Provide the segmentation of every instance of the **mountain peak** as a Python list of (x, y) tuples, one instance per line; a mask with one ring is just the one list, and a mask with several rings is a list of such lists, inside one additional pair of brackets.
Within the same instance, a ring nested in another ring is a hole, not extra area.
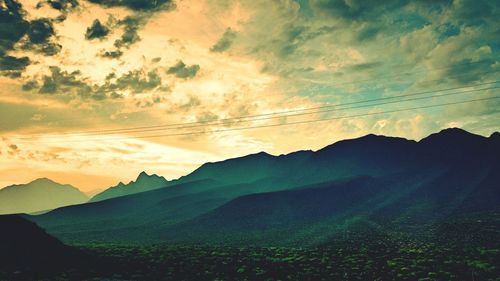
[(446, 151), (451, 155), (455, 154), (460, 153), (471, 147), (481, 148), (483, 143), (489, 139), (482, 136), (471, 133), (459, 128), (449, 128), (440, 131), (440, 132), (432, 134), (420, 140), (419, 143), (422, 144), (424, 149), (430, 149), (436, 153)]
[(28, 183), (13, 185), (1, 189), (2, 192), (0, 196), (0, 214), (25, 213), (31, 213), (49, 210), (65, 206), (84, 203), (88, 201), (88, 197), (74, 186), (67, 184), (61, 184), (47, 178), (39, 178)]
[(119, 182), (116, 186), (111, 187), (101, 192), (96, 194), (92, 197), (91, 202), (101, 201), (107, 199), (113, 198), (150, 190), (156, 189), (167, 186), (169, 183), (165, 178), (156, 174), (149, 174), (145, 171), (141, 171), (135, 181), (131, 181), (125, 185), (123, 182)]
[[(357, 138), (357, 140), (368, 140), (385, 139), (389, 139), (390, 137), (382, 135), (379, 135), (371, 133)], [(356, 140), (355, 138), (354, 140)]]
[(401, 137), (395, 137), (391, 136), (381, 135), (371, 133), (357, 138), (352, 139), (348, 139), (339, 141), (340, 142), (359, 142), (359, 141), (363, 142), (367, 142), (382, 141), (382, 142), (398, 140), (401, 141), (407, 141), (409, 140)]
[(249, 154), (255, 156), (263, 157), (274, 156), (264, 151), (260, 151), (260, 152), (252, 154)]
[(455, 141), (460, 140), (462, 140), (466, 138), (485, 138), (483, 137), (469, 132), (463, 129), (457, 128), (447, 128), (442, 130), (437, 133), (431, 134), (428, 136), (422, 139), (422, 141), (426, 141), (438, 139), (454, 139)]
[(45, 183), (57, 184), (57, 183), (50, 179), (45, 177), (41, 177), (43, 178), (39, 178), (34, 180), (29, 183), (29, 184), (36, 183), (36, 184)]
[(136, 180), (137, 181), (141, 180), (142, 179), (148, 178), (151, 176), (149, 175), (144, 171), (142, 171), (138, 176)]
[(484, 137), (479, 135), (474, 134), (460, 128), (452, 127), (454, 128), (448, 128), (444, 129), (437, 133), (432, 134), (421, 140), (424, 143), (432, 141), (436, 141), (440, 142), (445, 141), (462, 142), (464, 141), (484, 139)]
[(465, 130), (461, 128), (455, 127), (449, 127), (451, 128), (447, 128), (443, 129), (439, 132), (436, 134), (454, 135), (472, 135), (472, 134)]
[(361, 148), (366, 149), (379, 149), (383, 147), (392, 147), (396, 144), (405, 146), (408, 145), (413, 145), (414, 141), (399, 137), (386, 136), (382, 135), (372, 134), (368, 134), (363, 136), (351, 139), (347, 139), (341, 140), (329, 145), (324, 147), (316, 152), (323, 153), (326, 151), (342, 150), (348, 147), (355, 149)]

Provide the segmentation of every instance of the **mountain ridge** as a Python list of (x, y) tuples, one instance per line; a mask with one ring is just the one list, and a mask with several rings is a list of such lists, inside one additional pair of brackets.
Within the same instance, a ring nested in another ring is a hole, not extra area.
[(122, 182), (120, 182), (116, 185), (102, 191), (93, 196), (90, 200), (90, 202), (95, 202), (104, 200), (123, 196), (131, 194), (143, 192), (167, 186), (170, 182), (163, 177), (156, 174), (149, 175), (144, 170), (137, 176), (136, 180), (133, 180), (126, 184)]
[(65, 206), (79, 204), (87, 202), (89, 198), (77, 188), (68, 184), (61, 184), (47, 178), (38, 178), (28, 183), (11, 185), (0, 189), (0, 214), (29, 213), (45, 211)]
[[(140, 173), (135, 181), (131, 181), (127, 184), (120, 182), (116, 185), (108, 188), (92, 197), (90, 201), (94, 202), (146, 191), (169, 186), (194, 180), (199, 180), (208, 176), (203, 173), (212, 174), (213, 171), (207, 172), (211, 167), (223, 165), (232, 166), (234, 162), (249, 161), (260, 161), (261, 164), (269, 165), (276, 159), (282, 157), (297, 158), (301, 157), (305, 158), (310, 157), (314, 157), (319, 153), (333, 149), (337, 149), (341, 146), (348, 145), (348, 146), (368, 144), (380, 146), (390, 142), (396, 142), (400, 146), (408, 146), (403, 149), (407, 149), (412, 146), (415, 147), (419, 144), (428, 143), (429, 141), (434, 142), (438, 139), (444, 139), (455, 136), (462, 136), (479, 137), (485, 140), (488, 138), (478, 135), (470, 133), (465, 130), (458, 128), (447, 128), (423, 138), (417, 141), (401, 137), (380, 135), (371, 133), (360, 137), (349, 139), (341, 140), (325, 146), (317, 150), (299, 150), (283, 154), (275, 155), (262, 151), (242, 156), (230, 158), (218, 161), (206, 162), (188, 174), (172, 180), (166, 180), (164, 177), (154, 174), (148, 175), (144, 170)], [(148, 177), (156, 177), (165, 179), (164, 182), (160, 180), (152, 184), (145, 183), (137, 184), (138, 181), (147, 181)], [(500, 133), (494, 131), (489, 138), (489, 139), (496, 138), (500, 139)], [(404, 157), (404, 155), (400, 155), (397, 157)], [(142, 186), (137, 189), (137, 185)], [(364, 147), (367, 149), (371, 147)], [(247, 182), (253, 180), (249, 179)]]
[[(397, 225), (401, 222), (411, 224), (434, 220), (437, 213), (454, 215), (453, 210), (488, 211), (499, 203), (500, 191), (496, 183), (500, 174), (500, 143), (494, 138), (480, 138), (478, 143), (475, 136), (457, 130), (443, 132), (435, 137), (419, 142), (406, 139), (371, 135), (351, 140), (340, 141), (317, 151), (301, 151), (275, 156), (265, 153), (258, 153), (203, 165), (188, 175), (169, 182), (168, 186), (148, 191), (76, 206), (64, 207), (40, 216), (30, 218), (46, 228), (50, 233), (67, 241), (127, 241), (186, 241), (187, 237), (199, 242), (211, 237), (191, 234), (189, 229), (217, 233), (226, 229), (227, 235), (213, 235), (214, 240), (232, 237), (238, 241), (245, 232), (232, 233), (231, 225), (236, 221), (227, 221), (227, 226), (214, 229), (202, 218), (214, 210), (228, 210), (222, 207), (228, 204), (244, 205), (235, 209), (244, 214), (251, 205), (243, 204), (251, 195), (266, 199), (270, 203), (255, 210), (267, 214), (260, 219), (273, 221), (273, 213), (303, 217), (307, 213), (290, 213), (283, 211), (291, 207), (286, 204), (309, 204), (301, 198), (315, 198), (325, 206), (324, 210), (332, 210), (328, 205), (334, 203), (332, 193), (360, 203), (344, 205), (338, 214), (367, 218), (367, 225), (375, 225), (386, 221)], [(372, 177), (366, 188), (380, 191), (372, 197), (357, 201), (363, 194), (357, 193), (356, 187), (366, 183), (350, 186), (347, 181)], [(336, 214), (327, 212), (321, 215), (326, 218), (316, 226), (312, 217), (310, 226), (296, 226), (298, 232), (307, 231), (308, 227), (329, 228), (324, 223), (338, 224)], [(450, 140), (459, 139), (455, 149), (442, 149), (440, 137)], [(314, 185), (326, 185), (327, 189), (313, 191)], [(274, 242), (272, 231), (264, 236)], [(280, 201), (282, 196), (292, 201)], [(280, 217), (277, 221), (286, 221), (286, 217)], [(180, 238), (175, 232), (183, 233)], [(289, 192), (292, 190), (303, 190), (299, 192)], [(222, 218), (231, 216), (228, 212)], [(312, 206), (302, 211), (316, 208)], [(348, 190), (345, 186), (354, 187)]]

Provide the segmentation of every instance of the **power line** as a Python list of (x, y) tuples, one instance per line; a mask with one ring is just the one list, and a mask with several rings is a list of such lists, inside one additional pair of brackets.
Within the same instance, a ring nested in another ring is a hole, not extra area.
[[(227, 125), (227, 121), (237, 120), (232, 123), (241, 122), (245, 122), (265, 120), (287, 117), (306, 115), (329, 112), (337, 110), (342, 110), (359, 108), (410, 101), (438, 97), (460, 94), (499, 88), (500, 86), (470, 90), (466, 91), (448, 93), (426, 97), (422, 97), (391, 101), (380, 103), (363, 105), (359, 106), (342, 108), (336, 108), (343, 106), (390, 100), (448, 91), (495, 84), (500, 81), (487, 82), (458, 87), (435, 90), (405, 94), (395, 96), (372, 99), (359, 101), (314, 107), (276, 112), (263, 114), (251, 115), (220, 119), (212, 122), (193, 122), (147, 126), (117, 129), (87, 131), (67, 133), (61, 135), (93, 135), (129, 133), (151, 131), (165, 130), (184, 129), (218, 125)], [(319, 109), (328, 109), (326, 110), (307, 112), (305, 111), (317, 110)], [(26, 138), (31, 138), (37, 136), (36, 134)], [(248, 119), (256, 117), (262, 117), (264, 118)], [(281, 114), (287, 114), (281, 116)]]
[[(488, 71), (480, 72), (470, 74), (472, 73), (464, 73), (449, 75), (445, 78), (429, 80), (419, 81), (422, 83), (436, 82), (449, 80), (451, 78), (474, 75), (481, 75), (494, 73), (500, 71), (500, 69), (496, 69)], [(452, 68), (456, 66), (460, 66), (474, 64), (482, 63), (490, 61), (489, 59), (479, 61), (475, 62), (469, 62), (460, 64), (456, 64), (452, 66), (437, 68), (429, 71), (432, 71)], [(155, 125), (158, 126), (174, 126), (186, 124), (204, 123), (199, 121), (195, 121), (193, 122), (187, 122), (174, 124), (164, 125)], [(67, 118), (63, 119), (58, 119), (58, 121), (65, 120), (79, 120), (82, 118)], [(81, 131), (84, 132), (94, 132), (98, 133), (104, 131)], [(109, 122), (100, 122), (97, 124), (106, 124)], [(109, 129), (112, 130), (127, 130), (125, 129)], [(374, 87), (377, 89), (384, 88), (382, 87)], [(357, 82), (364, 82), (364, 80), (360, 80)], [(398, 74), (393, 77), (396, 77), (402, 74)], [(373, 78), (372, 80), (376, 80), (379, 78)], [(423, 71), (419, 71), (414, 73), (415, 74)], [(90, 118), (95, 118), (98, 116), (94, 116)], [(336, 86), (334, 84), (329, 86)], [(350, 82), (356, 82), (355, 80)], [(233, 117), (236, 118), (241, 118), (239, 117)], [(273, 112), (269, 114), (274, 114)], [(70, 132), (66, 134), (71, 134)], [(353, 83), (348, 82), (351, 84)], [(252, 117), (251, 116), (246, 117)], [(411, 74), (413, 73), (408, 73)], [(141, 127), (136, 127), (139, 128)], [(73, 132), (76, 133), (78, 132)]]
[[(473, 99), (464, 101), (452, 102), (437, 104), (422, 106), (407, 108), (392, 110), (358, 114), (316, 119), (275, 124), (264, 125), (243, 127), (222, 129), (215, 130), (209, 131), (202, 131), (181, 133), (167, 134), (160, 134), (141, 136), (136, 136), (133, 138), (142, 139), (149, 138), (168, 137), (181, 136), (192, 135), (196, 135), (210, 133), (216, 133), (232, 131), (237, 131), (261, 128), (266, 128), (284, 126), (290, 125), (303, 124), (326, 121), (369, 116), (392, 113), (423, 109), (439, 107), (452, 105), (463, 104), (474, 102), (498, 99), (500, 99), (500, 96), (496, 96), (494, 97), (490, 97), (477, 99)], [(127, 139), (129, 138), (118, 137), (108, 138), (93, 139), (79, 140), (65, 140), (69, 142), (76, 141), (89, 141), (96, 140), (100, 141), (105, 140), (114, 140)], [(61, 143), (61, 140), (56, 141)]]
[[(432, 98), (436, 98), (453, 95), (464, 94), (480, 91), (496, 89), (500, 88), (500, 86), (492, 87), (479, 89), (475, 89), (467, 91), (455, 92), (436, 95), (425, 97), (419, 97), (402, 100), (395, 100), (386, 102), (349, 107), (341, 108), (336, 108), (324, 110), (301, 113), (290, 114), (281, 116), (272, 116), (255, 119), (250, 119), (237, 121), (232, 123), (233, 124), (241, 122), (249, 122), (267, 120), (308, 115), (338, 111), (368, 107), (375, 106), (398, 103), (419, 100)], [(220, 121), (219, 123), (202, 124), (187, 126), (178, 127), (156, 128), (152, 128), (137, 130), (122, 132), (112, 132), (101, 134), (83, 134), (86, 135), (107, 135), (127, 133), (140, 133), (154, 131), (164, 131), (169, 130), (188, 129), (193, 128), (206, 127), (212, 125), (229, 125)], [(82, 134), (78, 134), (77, 136), (82, 136)]]
[(349, 118), (361, 117), (373, 115), (392, 113), (413, 110), (430, 108), (437, 107), (467, 103), (488, 100), (499, 99), (500, 95), (496, 97), (492, 97), (456, 102), (451, 102), (447, 103), (424, 106), (416, 107), (394, 110), (369, 113), (337, 117), (325, 118), (314, 120), (299, 121), (280, 124), (275, 124), (258, 126), (246, 127), (224, 129), (212, 131), (202, 131), (196, 132), (175, 134), (159, 135), (140, 136), (136, 138), (142, 138), (165, 137), (170, 136), (189, 135), (209, 133), (215, 133), (228, 131), (232, 131), (252, 129), (261, 128), (282, 126), (289, 125), (301, 124), (317, 122), (342, 119)]

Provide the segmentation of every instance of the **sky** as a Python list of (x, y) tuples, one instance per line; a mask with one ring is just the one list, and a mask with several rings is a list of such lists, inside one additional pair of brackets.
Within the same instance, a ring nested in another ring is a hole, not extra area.
[(391, 0), (245, 0), (0, 0), (0, 186), (27, 182), (43, 176), (88, 191), (132, 180), (142, 171), (159, 174), (171, 179), (187, 174), (203, 163), (264, 151), (277, 155), (305, 149), (315, 150), (342, 139), (358, 137), (370, 133), (404, 137), (417, 140), (445, 128), (458, 127), (486, 136), (500, 129), (499, 73), (500, 26), (500, 1), (466, 0), (407, 1)]

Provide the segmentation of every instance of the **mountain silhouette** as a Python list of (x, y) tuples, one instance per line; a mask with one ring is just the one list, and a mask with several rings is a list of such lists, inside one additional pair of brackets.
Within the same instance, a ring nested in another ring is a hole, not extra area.
[[(45, 274), (83, 264), (87, 256), (80, 251), (65, 245), (55, 238), (49, 235), (35, 224), (17, 215), (0, 215), (0, 279), (5, 280), (10, 280), (14, 278), (17, 280), (37, 280)], [(18, 272), (13, 276), (3, 276), (9, 273)]]
[[(149, 242), (153, 241), (188, 242), (217, 242), (244, 241), (248, 243), (297, 243), (307, 237), (310, 244), (323, 242), (339, 230), (332, 226), (355, 222), (374, 227), (391, 226), (406, 232), (449, 217), (478, 212), (488, 212), (500, 206), (500, 144), (496, 133), (489, 137), (478, 136), (460, 129), (447, 129), (418, 141), (373, 135), (338, 142), (317, 151), (300, 151), (275, 157), (264, 152), (203, 165), (188, 175), (169, 182), (168, 186), (154, 190), (87, 204), (62, 208), (43, 215), (29, 217), (64, 241), (79, 242), (98, 241)], [(280, 239), (283, 233), (287, 233), (287, 239)]]
[(129, 183), (125, 184), (121, 182), (117, 185), (109, 188), (97, 194), (91, 198), (90, 202), (95, 202), (117, 197), (143, 192), (167, 186), (169, 183), (165, 178), (157, 175), (156, 174), (150, 175), (143, 171), (138, 176), (136, 180)]
[(76, 188), (67, 184), (60, 184), (46, 178), (40, 178), (26, 184), (13, 185), (0, 189), (0, 214), (30, 213), (49, 210), (65, 206), (85, 203), (88, 201), (88, 197)]

